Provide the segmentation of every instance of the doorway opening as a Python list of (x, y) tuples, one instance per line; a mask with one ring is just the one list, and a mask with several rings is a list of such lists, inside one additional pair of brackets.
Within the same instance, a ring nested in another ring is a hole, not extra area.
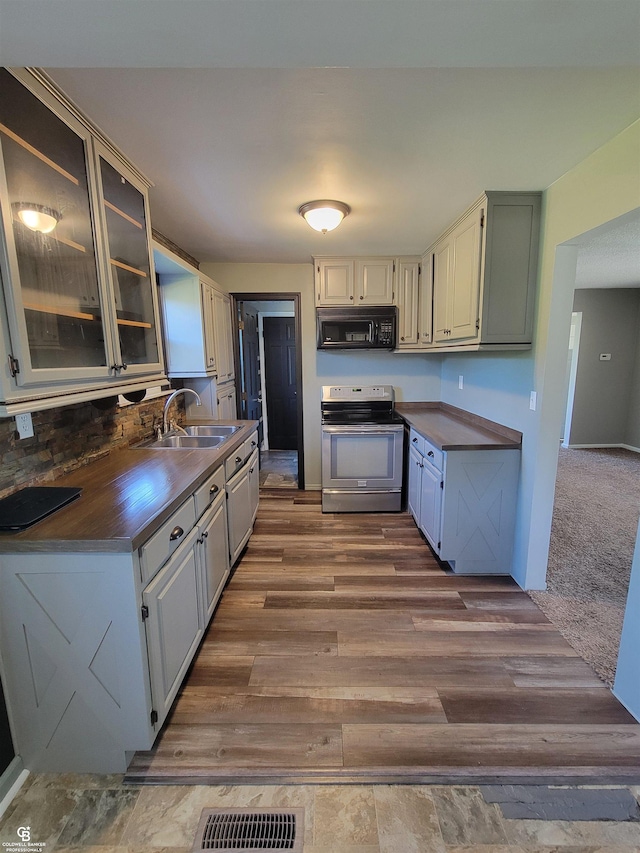
[(304, 458), (303, 435), (301, 329), (300, 295), (296, 293), (232, 293), (239, 408), (242, 417), (259, 421), (261, 485), (270, 488), (304, 488)]
[(576, 257), (565, 391), (566, 406), (559, 435), (559, 453), (545, 592), (530, 593), (552, 622), (609, 685), (614, 683), (640, 509), (640, 280), (637, 247), (640, 243), (640, 210), (574, 239)]

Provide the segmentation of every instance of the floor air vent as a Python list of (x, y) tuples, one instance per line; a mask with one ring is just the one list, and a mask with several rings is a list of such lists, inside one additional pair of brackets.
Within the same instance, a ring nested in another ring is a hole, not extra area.
[(236, 809), (206, 809), (202, 811), (192, 853), (200, 851), (218, 851), (218, 853), (237, 853), (241, 851), (251, 851), (255, 853), (265, 853), (269, 851), (292, 851), (292, 853), (302, 853), (304, 830), (304, 809), (256, 809), (238, 808)]

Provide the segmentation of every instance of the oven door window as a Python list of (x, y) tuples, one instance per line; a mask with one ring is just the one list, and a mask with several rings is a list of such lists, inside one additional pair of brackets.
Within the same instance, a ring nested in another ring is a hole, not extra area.
[(368, 432), (342, 432), (325, 430), (323, 434), (323, 452), (322, 456), (324, 488), (370, 488), (379, 489), (400, 487), (402, 480), (402, 432), (381, 430)]

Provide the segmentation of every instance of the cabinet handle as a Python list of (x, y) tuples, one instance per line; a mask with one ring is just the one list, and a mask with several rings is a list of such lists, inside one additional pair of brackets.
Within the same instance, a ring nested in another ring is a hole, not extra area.
[(184, 531), (182, 527), (177, 526), (171, 531), (170, 538), (169, 536), (170, 541), (174, 541), (178, 539), (184, 535)]
[(418, 438), (416, 437), (415, 436), (412, 440), (413, 443), (417, 443), (418, 442)]
[(215, 484), (211, 486), (209, 494), (211, 495), (215, 495), (219, 490), (219, 487)]

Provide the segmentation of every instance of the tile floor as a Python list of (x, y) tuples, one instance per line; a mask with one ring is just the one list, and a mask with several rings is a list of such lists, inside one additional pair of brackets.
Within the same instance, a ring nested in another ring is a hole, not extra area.
[(297, 488), (298, 483), (297, 476), (297, 450), (272, 450), (261, 452), (260, 461), (260, 487), (277, 488)]
[[(505, 820), (496, 804), (486, 804), (478, 788), (459, 786), (398, 786), (394, 785), (334, 786), (124, 786), (120, 776), (31, 775), (0, 822), (0, 845), (7, 851), (18, 841), (17, 828), (30, 826), (32, 850), (61, 853), (144, 853), (186, 853), (190, 850), (201, 810), (206, 807), (269, 806), (305, 808), (304, 853), (531, 853), (640, 853), (640, 823)], [(640, 800), (640, 787), (630, 789)]]

